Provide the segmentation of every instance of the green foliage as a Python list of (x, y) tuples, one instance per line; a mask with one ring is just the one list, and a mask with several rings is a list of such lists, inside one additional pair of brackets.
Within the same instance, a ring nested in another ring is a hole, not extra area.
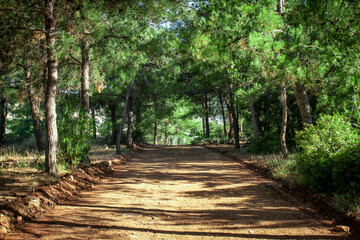
[(326, 160), (329, 162), (332, 175), (331, 180), (332, 186), (335, 190), (335, 192), (342, 194), (346, 194), (351, 196), (355, 196), (360, 193), (360, 142), (358, 144), (351, 146), (344, 150), (339, 151), (334, 154)]
[(356, 169), (360, 170), (359, 153), (357, 149), (360, 139), (358, 130), (353, 128), (350, 122), (346, 121), (341, 115), (336, 114), (334, 115), (320, 115), (316, 125), (309, 125), (303, 130), (297, 133), (296, 141), (299, 153), (298, 162), (299, 169), (303, 176), (305, 182), (312, 190), (320, 192), (337, 192), (348, 191), (352, 188), (350, 180), (356, 179), (357, 172), (352, 171)]
[(73, 107), (69, 104), (67, 104), (64, 113), (62, 117), (58, 122), (59, 130), (59, 162), (67, 166), (71, 166), (88, 160), (89, 153), (91, 146), (92, 133), (90, 120), (87, 113), (82, 109), (78, 112), (78, 116), (74, 116), (76, 108)]
[[(12, 117), (8, 119), (6, 123), (7, 125), (8, 133), (6, 137), (8, 138), (6, 139), (8, 144), (14, 144), (18, 145), (24, 141), (28, 140), (32, 136), (34, 131), (33, 128), (33, 124), (31, 116), (30, 105), (29, 103), (23, 105), (15, 106), (11, 109), (11, 113)], [(34, 148), (36, 148), (36, 144), (35, 143)]]
[(333, 204), (339, 211), (344, 212), (349, 212), (347, 211), (358, 213), (360, 212), (360, 199), (359, 195), (354, 196), (353, 194), (349, 195), (350, 194), (343, 195), (335, 194), (333, 201)]
[(281, 151), (281, 147), (279, 138), (279, 134), (275, 132), (269, 132), (271, 133), (266, 133), (261, 137), (258, 139), (251, 139), (247, 145), (246, 143), (246, 150), (251, 153), (266, 154), (277, 153)]
[(279, 156), (275, 156), (275, 157), (269, 159), (266, 164), (267, 164), (272, 173), (274, 177), (289, 181), (293, 184), (297, 184), (297, 176), (298, 178), (297, 170), (297, 166), (296, 155), (292, 154), (286, 159), (283, 158)]

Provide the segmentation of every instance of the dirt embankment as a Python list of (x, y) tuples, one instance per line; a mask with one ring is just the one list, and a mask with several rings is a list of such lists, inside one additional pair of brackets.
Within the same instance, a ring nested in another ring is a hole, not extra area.
[(124, 164), (132, 158), (137, 153), (142, 149), (136, 146), (135, 148), (128, 153), (120, 156), (111, 160), (104, 161), (93, 164), (89, 167), (79, 167), (76, 171), (67, 174), (62, 177), (56, 182), (50, 185), (46, 185), (33, 189), (31, 193), (20, 197), (4, 205), (0, 206), (0, 239), (4, 238), (8, 232), (13, 231), (23, 224), (23, 223), (35, 218), (48, 210), (53, 208), (58, 204), (72, 199), (85, 189), (93, 187), (104, 176), (108, 173), (111, 172), (114, 166)]
[(205, 145), (206, 148), (210, 150), (221, 154), (243, 164), (248, 168), (256, 172), (265, 177), (280, 183), (279, 185), (272, 185), (273, 189), (286, 199), (298, 207), (303, 211), (315, 217), (319, 215), (332, 219), (334, 225), (339, 227), (334, 229), (334, 231), (351, 231), (354, 236), (358, 236), (360, 240), (360, 220), (359, 216), (338, 211), (332, 204), (330, 198), (320, 194), (316, 194), (304, 186), (291, 186), (291, 183), (282, 179), (275, 177), (267, 166), (262, 162), (253, 161), (249, 159), (238, 156), (232, 146), (220, 145), (213, 145)]

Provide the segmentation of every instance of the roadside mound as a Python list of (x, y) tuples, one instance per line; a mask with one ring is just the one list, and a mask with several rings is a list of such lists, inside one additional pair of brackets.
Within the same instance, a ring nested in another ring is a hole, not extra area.
[(29, 194), (18, 198), (0, 207), (0, 239), (6, 235), (9, 231), (14, 231), (25, 222), (35, 218), (46, 211), (67, 200), (72, 199), (82, 191), (90, 188), (95, 184), (99, 182), (102, 177), (112, 171), (114, 165), (124, 164), (137, 154), (142, 148), (137, 146), (129, 152), (111, 160), (99, 162), (91, 165), (90, 167), (81, 167), (71, 173), (66, 174), (53, 184), (39, 187), (35, 189)]

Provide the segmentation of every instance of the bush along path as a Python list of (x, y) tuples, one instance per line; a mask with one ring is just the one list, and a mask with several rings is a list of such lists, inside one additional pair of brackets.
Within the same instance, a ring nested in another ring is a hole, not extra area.
[(74, 199), (69, 200), (57, 205), (54, 209), (23, 225), (21, 233), (10, 233), (6, 239), (148, 239), (337, 239), (351, 239), (350, 233), (332, 231), (334, 226), (331, 220), (306, 213), (285, 198), (272, 186), (278, 183), (261, 176), (245, 166), (200, 146), (184, 146), (162, 147), (149, 146), (145, 148), (125, 166), (115, 165), (111, 174), (88, 191), (84, 191)]
[(245, 157), (238, 153), (238, 150), (234, 149), (232, 146), (223, 144), (212, 144), (210, 145), (205, 145), (205, 148), (221, 154), (238, 162), (250, 169), (269, 179), (276, 181), (279, 184), (272, 184), (271, 187), (286, 199), (308, 214), (315, 216), (313, 217), (320, 216), (325, 217), (332, 220), (334, 226), (331, 230), (335, 231), (346, 232), (351, 232), (353, 236), (360, 238), (360, 220), (359, 216), (355, 216), (353, 213), (349, 214), (336, 209), (332, 203), (332, 199), (322, 194), (317, 194), (313, 192), (308, 188), (302, 185), (294, 185), (294, 183), (289, 180), (278, 177), (269, 167), (261, 157), (261, 159)]
[(115, 166), (124, 164), (141, 151), (141, 147), (136, 146), (129, 152), (114, 159), (100, 162), (93, 164), (90, 166), (79, 167), (77, 170), (67, 174), (62, 177), (56, 182), (52, 184), (39, 187), (35, 189), (29, 194), (12, 201), (7, 204), (0, 207), (0, 239), (5, 238), (8, 233), (18, 230), (21, 225), (30, 220), (36, 218), (45, 212), (64, 202), (64, 201), (76, 198), (83, 190), (91, 188), (96, 184), (105, 176), (111, 172)]

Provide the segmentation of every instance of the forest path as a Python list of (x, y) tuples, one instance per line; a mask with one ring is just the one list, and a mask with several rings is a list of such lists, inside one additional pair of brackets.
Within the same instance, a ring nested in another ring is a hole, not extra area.
[(258, 175), (241, 165), (217, 153), (212, 152), (199, 146), (183, 146), (181, 147), (148, 147), (125, 165), (116, 166), (112, 175), (103, 179), (98, 185), (88, 191), (83, 192), (75, 201), (66, 202), (31, 222), (24, 225), (25, 234), (8, 235), (9, 239), (150, 239), (311, 239), (345, 239), (345, 235), (329, 231), (330, 227), (325, 225), (326, 220), (314, 219), (285, 200), (270, 186), (275, 183)]

